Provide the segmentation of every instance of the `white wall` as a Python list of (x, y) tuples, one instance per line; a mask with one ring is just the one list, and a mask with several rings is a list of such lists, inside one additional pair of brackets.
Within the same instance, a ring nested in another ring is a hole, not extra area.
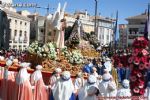
[[(11, 15), (11, 18), (8, 14), (8, 19), (11, 19), (10, 25), (11, 33), (10, 32), (11, 35), (10, 40), (11, 38), (10, 47), (11, 48), (15, 49), (14, 48), (15, 46), (16, 50), (17, 48), (18, 50), (20, 45), (22, 47), (20, 49), (24, 49), (28, 47), (29, 46), (30, 38), (30, 21), (27, 21), (13, 17)], [(19, 38), (17, 40), (19, 41), (14, 41), (15, 38)], [(15, 34), (15, 29), (17, 32), (16, 37)], [(19, 35), (21, 34), (21, 33), (22, 32), (21, 38)], [(21, 40), (22, 38), (23, 42), (22, 44)], [(25, 37), (25, 33), (26, 35), (27, 38), (26, 38)], [(25, 42), (24, 40), (26, 39), (27, 41)]]

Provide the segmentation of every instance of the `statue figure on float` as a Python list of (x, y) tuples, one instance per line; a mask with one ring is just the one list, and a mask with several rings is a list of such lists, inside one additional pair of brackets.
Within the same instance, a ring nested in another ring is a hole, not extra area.
[(64, 30), (66, 26), (66, 23), (64, 17), (64, 12), (67, 4), (66, 1), (62, 9), (61, 10), (61, 5), (59, 2), (58, 7), (53, 16), (50, 14), (47, 16), (48, 22), (49, 20), (48, 26), (52, 34), (52, 38), (50, 39), (54, 39), (50, 41), (54, 41), (52, 42), (56, 43), (57, 48), (63, 48), (64, 46)]

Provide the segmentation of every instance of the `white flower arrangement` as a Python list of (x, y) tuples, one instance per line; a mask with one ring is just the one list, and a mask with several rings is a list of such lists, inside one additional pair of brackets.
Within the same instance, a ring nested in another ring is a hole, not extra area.
[(38, 49), (38, 44), (39, 46), (38, 41), (34, 41), (36, 42), (31, 43), (29, 47), (28, 46), (28, 50), (31, 54), (35, 54), (37, 49)]
[(65, 47), (61, 49), (62, 54), (66, 57), (69, 57), (70, 56), (70, 52), (68, 52), (68, 50), (66, 46), (63, 46)]
[(56, 60), (57, 54), (56, 56), (55, 46), (51, 43), (44, 44), (43, 46), (40, 46), (38, 42), (36, 41), (32, 43), (31, 44), (28, 48), (28, 51), (32, 54), (36, 54), (40, 57), (42, 57), (46, 58), (47, 57), (54, 60), (55, 58)]
[(76, 50), (75, 50), (70, 54), (69, 58), (69, 62), (73, 64), (81, 64), (83, 61), (83, 57), (80, 51)]

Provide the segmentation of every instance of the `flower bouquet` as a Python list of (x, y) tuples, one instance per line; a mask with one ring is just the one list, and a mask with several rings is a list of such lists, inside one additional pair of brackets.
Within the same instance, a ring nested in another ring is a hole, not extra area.
[(133, 43), (133, 52), (131, 56), (128, 60), (129, 64), (130, 64), (129, 66), (133, 65), (132, 66), (132, 68), (130, 77), (130, 81), (131, 91), (133, 95), (137, 96), (144, 95), (145, 79), (144, 77), (145, 71), (148, 67), (149, 69), (149, 64), (148, 60), (149, 62), (148, 54), (149, 54), (145, 48), (147, 47), (148, 43), (148, 41), (143, 37), (139, 37), (135, 39)]
[(83, 57), (80, 51), (76, 50), (75, 50), (70, 54), (69, 58), (69, 62), (72, 64), (81, 64), (83, 61)]

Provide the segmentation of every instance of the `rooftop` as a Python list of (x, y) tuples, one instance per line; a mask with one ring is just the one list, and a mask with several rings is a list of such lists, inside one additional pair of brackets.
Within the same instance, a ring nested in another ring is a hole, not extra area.
[(134, 16), (132, 16), (125, 19), (127, 20), (136, 20), (143, 19), (147, 19), (147, 14), (146, 13), (142, 13), (142, 14)]
[(15, 12), (10, 11), (6, 9), (3, 9), (3, 11), (5, 11), (9, 16), (13, 17), (24, 20), (29, 21), (30, 21), (30, 18), (26, 17)]
[[(96, 19), (105, 21), (110, 22), (115, 21), (115, 19), (107, 17), (97, 16), (96, 15)], [(94, 20), (95, 20), (95, 16), (91, 16), (90, 18)]]

